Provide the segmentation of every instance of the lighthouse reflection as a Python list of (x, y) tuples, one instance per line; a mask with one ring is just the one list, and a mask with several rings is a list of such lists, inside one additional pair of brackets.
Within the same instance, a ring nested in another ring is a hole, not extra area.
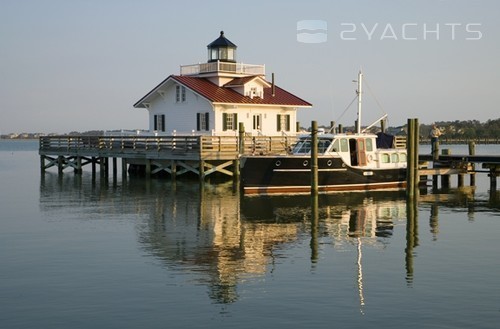
[(241, 197), (228, 185), (207, 185), (197, 192), (195, 184), (174, 184), (168, 198), (159, 198), (146, 225), (141, 228), (140, 240), (145, 249), (163, 260), (165, 265), (175, 271), (187, 271), (195, 274), (196, 280), (209, 286), (209, 296), (218, 303), (232, 303), (238, 299), (238, 284), (248, 279), (262, 277), (276, 265), (276, 259), (286, 257), (286, 250), (309, 239), (311, 248), (311, 263), (318, 262), (319, 244), (330, 244), (339, 249), (353, 247), (359, 254), (352, 260), (358, 262), (358, 273), (353, 273), (359, 286), (360, 302), (364, 303), (362, 284), (361, 251), (365, 246), (383, 246), (393, 234), (394, 224), (406, 218), (406, 202), (400, 193), (364, 194), (339, 194), (319, 197), (317, 201), (317, 219), (314, 218), (314, 209), (308, 196), (273, 196)]

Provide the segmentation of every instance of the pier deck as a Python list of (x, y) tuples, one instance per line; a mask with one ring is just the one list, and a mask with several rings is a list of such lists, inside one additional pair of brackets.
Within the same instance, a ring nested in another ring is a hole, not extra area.
[[(76, 173), (81, 173), (83, 166), (91, 164), (94, 173), (96, 169), (96, 165), (100, 165), (100, 173), (106, 175), (109, 169), (109, 158), (112, 158), (113, 172), (117, 171), (117, 158), (121, 158), (123, 175), (127, 170), (141, 168), (146, 175), (156, 174), (164, 171), (174, 177), (190, 172), (199, 176), (202, 181), (207, 176), (217, 172), (237, 178), (238, 160), (240, 154), (284, 154), (297, 141), (295, 136), (245, 136), (240, 140), (240, 136), (54, 136), (40, 137), (39, 151), (42, 171), (57, 165), (60, 173), (67, 168), (73, 168)], [(463, 185), (463, 177), (466, 173), (471, 175), (471, 185), (473, 185), (474, 174), (478, 172), (485, 172), (489, 174), (492, 188), (496, 188), (496, 179), (500, 174), (500, 155), (454, 155), (440, 155), (434, 162), (432, 155), (419, 155), (419, 162), (424, 163), (432, 161), (432, 167), (421, 165), (418, 172), (421, 177), (432, 175), (435, 183), (438, 175), (442, 177), (445, 185), (451, 175), (457, 175), (459, 179), (459, 185)], [(475, 165), (481, 163), (483, 170), (477, 170)]]
[[(297, 139), (293, 136), (245, 136), (241, 139), (237, 136), (49, 136), (40, 138), (39, 151), (42, 171), (56, 165), (61, 173), (65, 168), (73, 168), (76, 173), (81, 173), (83, 165), (91, 164), (94, 172), (97, 164), (101, 166), (101, 172), (106, 173), (108, 169), (109, 158), (113, 158), (113, 170), (116, 171), (116, 158), (122, 158), (122, 170), (126, 170), (127, 164), (133, 167), (141, 166), (145, 169), (145, 175), (155, 174), (163, 170), (175, 177), (190, 171), (198, 175), (201, 179), (213, 173), (218, 172), (231, 176), (236, 176), (237, 163), (239, 154), (283, 154)], [(227, 170), (231, 166), (233, 170)]]

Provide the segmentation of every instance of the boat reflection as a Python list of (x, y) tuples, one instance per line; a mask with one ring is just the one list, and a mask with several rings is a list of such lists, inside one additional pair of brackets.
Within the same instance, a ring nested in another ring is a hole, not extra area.
[[(418, 246), (417, 205), (406, 201), (404, 194), (399, 192), (347, 193), (323, 195), (312, 201), (308, 196), (258, 196), (244, 197), (234, 190), (232, 184), (200, 185), (196, 182), (130, 179), (110, 185), (105, 181), (97, 181), (86, 176), (62, 176), (47, 174), (42, 176), (40, 186), (40, 209), (50, 217), (54, 211), (66, 212), (71, 206), (73, 215), (82, 220), (105, 218), (127, 219), (134, 223), (141, 247), (146, 254), (161, 260), (162, 265), (174, 273), (187, 274), (196, 281), (207, 286), (209, 296), (217, 303), (231, 303), (238, 300), (238, 285), (247, 279), (263, 277), (281, 263), (279, 258), (290, 257), (289, 248), (310, 240), (311, 265), (321, 261), (318, 250), (326, 245), (340, 251), (349, 249), (357, 252), (357, 268), (356, 278), (361, 306), (364, 306), (362, 255), (363, 248), (383, 248), (391, 243), (395, 225), (406, 225), (406, 273), (409, 284), (413, 279), (413, 262), (414, 248)], [(435, 226), (438, 214), (437, 208), (432, 215)], [(445, 206), (444, 200), (438, 206)]]

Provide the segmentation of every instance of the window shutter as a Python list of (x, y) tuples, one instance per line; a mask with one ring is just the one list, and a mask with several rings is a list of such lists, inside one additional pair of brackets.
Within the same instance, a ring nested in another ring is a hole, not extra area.
[(238, 126), (237, 113), (234, 113), (233, 116), (233, 130), (237, 130), (238, 128)]
[(158, 122), (157, 123), (158, 119), (157, 121), (157, 115), (154, 115), (154, 130), (156, 131), (157, 130), (157, 126)]
[(281, 131), (281, 116), (279, 113), (277, 116), (277, 130), (278, 132)]
[(196, 116), (196, 126), (197, 131), (200, 131), (201, 127), (200, 128), (201, 119), (200, 117), (201, 113), (197, 113)]
[(227, 113), (223, 113), (222, 116), (223, 124), (222, 122), (223, 130), (224, 131), (228, 130), (227, 129)]
[(209, 131), (209, 112), (206, 112), (205, 115), (205, 126), (206, 124), (205, 129), (207, 131)]

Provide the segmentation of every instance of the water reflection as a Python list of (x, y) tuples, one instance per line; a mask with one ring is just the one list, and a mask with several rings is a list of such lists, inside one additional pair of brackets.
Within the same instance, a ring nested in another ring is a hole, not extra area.
[[(40, 208), (53, 220), (71, 220), (114, 219), (124, 221), (134, 221), (140, 246), (147, 254), (158, 258), (169, 271), (189, 274), (195, 281), (208, 286), (208, 294), (215, 302), (226, 304), (238, 300), (238, 285), (245, 280), (264, 276), (276, 266), (278, 257), (287, 257), (287, 250), (309, 240), (311, 267), (321, 261), (320, 248), (325, 245), (341, 251), (350, 248), (357, 253), (356, 263), (357, 267), (356, 280), (361, 308), (365, 303), (363, 280), (363, 248), (383, 248), (391, 243), (395, 225), (406, 225), (406, 238), (405, 257), (406, 279), (409, 285), (413, 283), (414, 268), (413, 259), (418, 242), (418, 208), (416, 203), (407, 203), (403, 193), (397, 192), (371, 193), (353, 193), (322, 195), (315, 199), (304, 196), (265, 196), (243, 197), (233, 189), (231, 183), (201, 186), (196, 182), (129, 179), (108, 184), (107, 178), (99, 180), (87, 175), (60, 175), (48, 173), (42, 176), (40, 184)], [(436, 239), (439, 232), (438, 209), (451, 203), (455, 208), (459, 202), (473, 211), (479, 208), (477, 203), (472, 207), (470, 197), (441, 197), (423, 196), (420, 202), (431, 205), (430, 227)], [(72, 218), (67, 215), (69, 206), (72, 210)]]

